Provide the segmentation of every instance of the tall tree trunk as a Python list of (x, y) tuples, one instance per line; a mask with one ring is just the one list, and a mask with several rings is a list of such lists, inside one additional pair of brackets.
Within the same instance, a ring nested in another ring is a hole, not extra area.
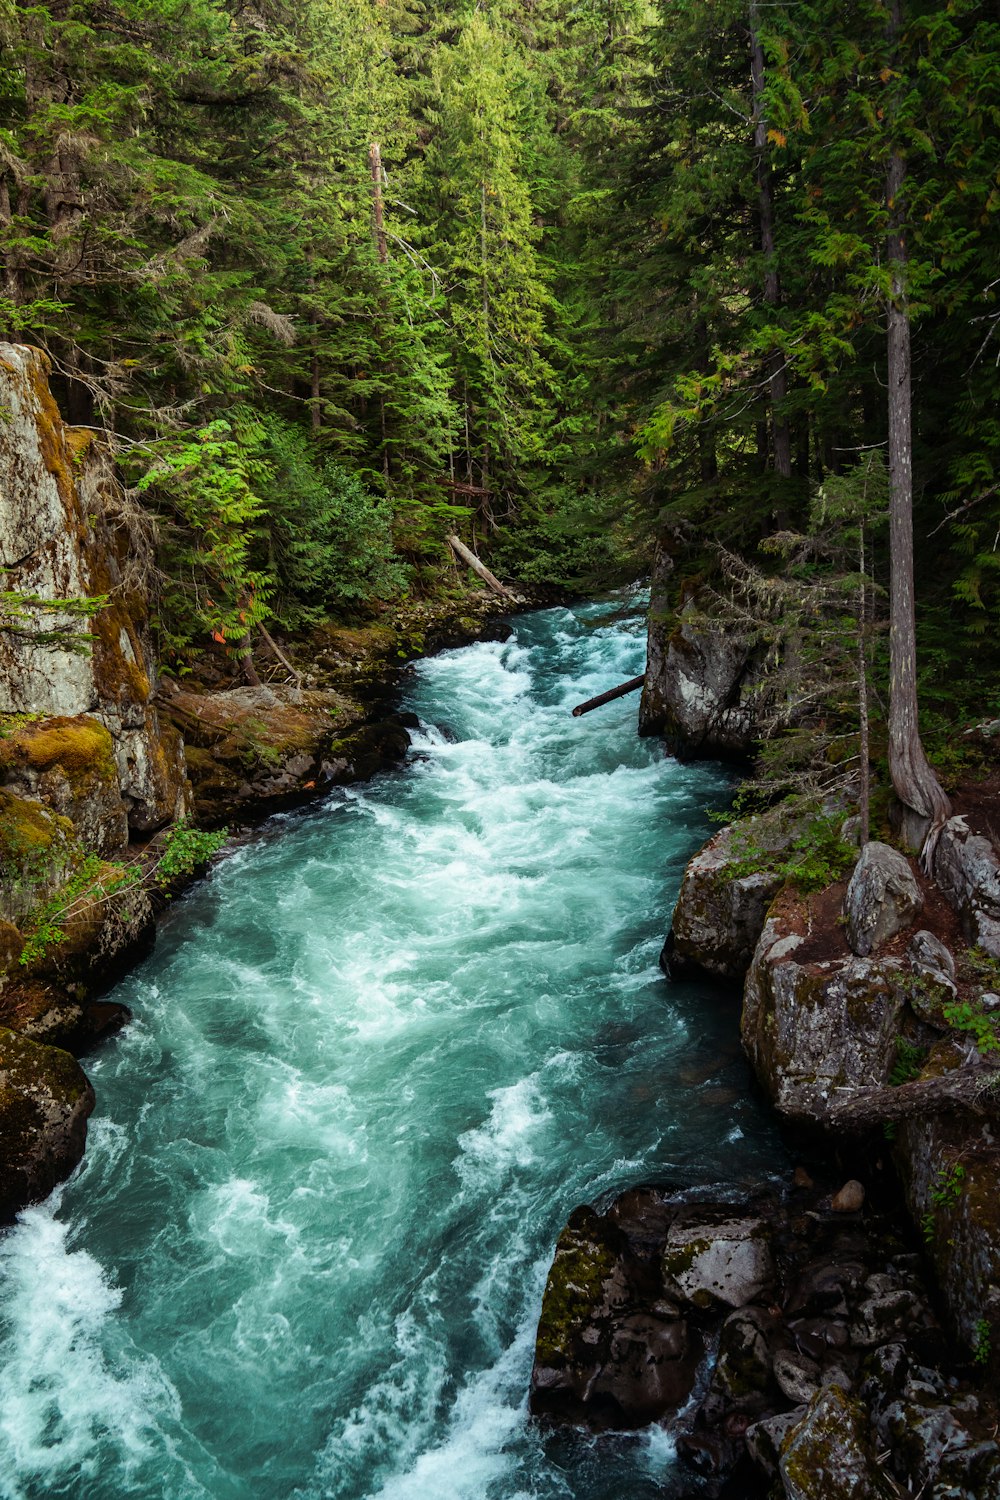
[(860, 783), (859, 806), (859, 847), (863, 850), (870, 838), (870, 732), (867, 669), (867, 587), (865, 533), (863, 520), (859, 532), (859, 579), (858, 602), (857, 659), (859, 706), (859, 767)]
[[(703, 421), (698, 426), (697, 441), (698, 445), (700, 477), (703, 484), (714, 484), (718, 478), (718, 467), (716, 445), (714, 433)], [(711, 364), (708, 329), (706, 319), (700, 316), (696, 319), (695, 332), (695, 340), (697, 355), (696, 367), (703, 373), (708, 374)]]
[(387, 239), (384, 222), (384, 212), (382, 182), (383, 175), (379, 143), (371, 143), (369, 150), (369, 164), (373, 187), (373, 215), (375, 242), (380, 263), (388, 263), (388, 254)]
[[(760, 36), (757, 0), (750, 0), (751, 71), (760, 235), (765, 270), (764, 299), (768, 307), (776, 309), (781, 305), (781, 291), (776, 259), (773, 182), (769, 162), (769, 147), (763, 97), (765, 71), (763, 47)], [(790, 479), (792, 472), (791, 441), (788, 423), (781, 410), (787, 395), (787, 377), (784, 358), (779, 349), (770, 351), (765, 363), (772, 409), (772, 434), (775, 470), (781, 478)]]
[[(890, 563), (890, 696), (888, 726), (889, 771), (896, 795), (905, 808), (929, 823), (921, 857), (929, 867), (940, 827), (951, 814), (951, 804), (927, 760), (920, 740), (917, 693), (912, 500), (912, 425), (910, 325), (906, 287), (907, 252), (905, 243), (903, 189), (906, 163), (900, 150), (893, 146), (887, 170), (887, 199), (889, 218), (887, 250), (891, 279), (887, 324)], [(901, 28), (901, 0), (892, 0), (888, 33), (895, 52)]]

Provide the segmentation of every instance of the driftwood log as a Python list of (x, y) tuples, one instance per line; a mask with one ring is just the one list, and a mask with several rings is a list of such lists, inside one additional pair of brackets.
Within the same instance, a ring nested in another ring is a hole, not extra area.
[(511, 599), (515, 597), (486, 567), (474, 553), (455, 535), (448, 535), (447, 540), (449, 545), (456, 556), (476, 573), (494, 592), (503, 597)]
[(643, 686), (645, 679), (644, 675), (640, 675), (622, 684), (580, 704), (573, 708), (572, 717), (578, 717), (608, 703), (639, 689)]

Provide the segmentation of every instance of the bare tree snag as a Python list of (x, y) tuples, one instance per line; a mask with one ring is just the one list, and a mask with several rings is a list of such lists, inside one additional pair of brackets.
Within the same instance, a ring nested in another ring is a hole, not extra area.
[[(890, 557), (890, 697), (888, 721), (888, 753), (891, 781), (899, 801), (927, 825), (920, 859), (929, 869), (940, 829), (951, 813), (951, 804), (927, 759), (920, 740), (917, 693), (912, 498), (911, 336), (906, 286), (907, 258), (903, 193), (905, 162), (900, 148), (892, 147), (887, 170), (887, 202), (889, 217), (887, 253), (892, 281), (887, 309), (887, 346)], [(901, 28), (901, 0), (892, 0), (888, 34), (895, 49)]]
[(449, 545), (458, 558), (470, 568), (495, 592), (500, 596), (512, 599), (515, 597), (485, 566), (473, 552), (455, 535), (448, 535), (447, 540)]
[(378, 143), (371, 143), (369, 150), (369, 164), (373, 187), (373, 217), (376, 248), (380, 262), (384, 264), (388, 263), (388, 253), (387, 238), (384, 224), (383, 185), (383, 172), (381, 160), (380, 147)]
[(263, 642), (269, 651), (294, 679), (295, 689), (301, 690), (303, 680), (302, 675), (281, 649), (263, 624), (259, 624), (258, 628)]
[[(781, 286), (777, 268), (774, 223), (774, 192), (769, 160), (769, 146), (764, 104), (765, 61), (759, 26), (758, 0), (750, 0), (751, 68), (755, 152), (758, 190), (758, 215), (765, 272), (764, 299), (769, 308), (776, 309), (781, 305)], [(781, 410), (787, 395), (787, 379), (784, 356), (778, 348), (768, 354), (765, 364), (770, 392), (775, 472), (781, 477), (790, 480), (792, 473), (790, 426)]]

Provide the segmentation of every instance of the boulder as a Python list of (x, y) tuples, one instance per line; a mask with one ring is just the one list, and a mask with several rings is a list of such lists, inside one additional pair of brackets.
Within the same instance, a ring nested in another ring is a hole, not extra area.
[(971, 832), (965, 817), (955, 816), (948, 820), (941, 831), (934, 851), (934, 873), (936, 881), (962, 918), (963, 928), (970, 944), (980, 946), (992, 957), (1000, 958), (1000, 856), (989, 839)]
[(678, 1408), (690, 1394), (701, 1349), (700, 1339), (691, 1337), (685, 1321), (660, 1310), (640, 1293), (645, 1280), (625, 1236), (610, 1216), (601, 1216), (586, 1206), (575, 1210), (557, 1244), (545, 1292), (537, 1334), (530, 1403), (533, 1413), (594, 1426), (631, 1427), (645, 1425)]
[(848, 942), (855, 955), (865, 957), (900, 931), (912, 924), (923, 903), (919, 886), (906, 858), (883, 842), (871, 841), (863, 847), (848, 886), (844, 906)]
[(773, 1283), (775, 1271), (771, 1250), (769, 1225), (762, 1219), (731, 1216), (724, 1211), (695, 1207), (679, 1214), (669, 1229), (662, 1259), (664, 1283), (667, 1294), (685, 1305), (703, 1309), (716, 1304), (739, 1308), (756, 1299)]
[(865, 1189), (863, 1184), (855, 1179), (850, 1179), (841, 1187), (831, 1200), (831, 1207), (835, 1212), (844, 1213), (857, 1213), (861, 1211), (865, 1200)]
[(673, 978), (697, 969), (720, 979), (741, 980), (749, 966), (771, 902), (783, 882), (780, 876), (765, 870), (735, 873), (740, 861), (739, 839), (747, 825), (741, 825), (739, 831), (730, 825), (718, 832), (691, 860), (686, 868), (661, 963)]
[(301, 799), (317, 789), (362, 780), (405, 757), (410, 738), (402, 725), (393, 720), (370, 724), (367, 710), (354, 699), (335, 689), (301, 689), (282, 683), (272, 687), (242, 688), (216, 692), (175, 691), (169, 699), (168, 713), (183, 734), (198, 819), (206, 825), (255, 821), (270, 811)]
[(742, 1021), (744, 1047), (758, 1077), (775, 1106), (787, 1116), (819, 1123), (825, 1119), (832, 1105), (845, 1102), (853, 1091), (886, 1084), (894, 1060), (904, 998), (900, 960), (851, 957), (797, 961), (796, 954), (805, 944), (809, 921), (807, 908), (786, 893), (773, 904), (747, 976)]
[(801, 1421), (788, 1431), (781, 1445), (778, 1468), (786, 1500), (894, 1500), (897, 1492), (879, 1467), (861, 1403), (835, 1383), (817, 1393), (811, 1400)]
[(28, 1204), (42, 1199), (73, 1171), (83, 1155), (86, 1138), (86, 1123), (94, 1105), (94, 1093), (78, 1062), (67, 1052), (29, 1040), (6, 1028), (0, 1028), (0, 1218), (8, 1218)]

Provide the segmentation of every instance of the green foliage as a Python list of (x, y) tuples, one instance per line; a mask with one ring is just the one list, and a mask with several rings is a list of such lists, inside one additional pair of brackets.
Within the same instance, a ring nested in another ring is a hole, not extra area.
[(141, 882), (139, 866), (108, 863), (93, 853), (83, 860), (67, 883), (52, 897), (33, 912), (19, 961), (21, 965), (29, 965), (44, 957), (67, 938), (67, 923), (76, 917), (84, 916)]
[(738, 824), (734, 842), (735, 859), (729, 867), (734, 876), (739, 877), (763, 871), (774, 873), (803, 894), (819, 891), (844, 878), (857, 859), (857, 849), (841, 838), (842, 815), (818, 815), (812, 817), (778, 848), (769, 848), (755, 840), (753, 824)]
[(889, 1074), (889, 1085), (896, 1087), (915, 1080), (919, 1077), (927, 1055), (927, 1049), (897, 1036), (895, 1060)]
[(936, 1209), (951, 1209), (958, 1204), (965, 1186), (966, 1169), (959, 1161), (938, 1169), (929, 1197), (933, 1207), (924, 1214), (921, 1224), (923, 1234), (928, 1243), (932, 1242), (936, 1231)]
[(980, 1055), (985, 1056), (1000, 1052), (1000, 1018), (983, 1012), (968, 1001), (955, 1001), (944, 1005), (943, 1014), (949, 1026), (971, 1037), (974, 1041)]
[(228, 828), (211, 831), (194, 829), (186, 820), (181, 820), (168, 829), (155, 870), (155, 877), (158, 884), (165, 885), (180, 877), (191, 875), (200, 867), (208, 863), (223, 846), (228, 836)]
[(979, 1366), (988, 1366), (992, 1352), (991, 1333), (989, 1321), (984, 1317), (978, 1319), (974, 1325), (973, 1348), (973, 1362)]
[(357, 602), (393, 598), (405, 589), (407, 572), (394, 550), (391, 509), (342, 466), (318, 457), (301, 430), (273, 415), (265, 420), (263, 455), (268, 468), (259, 484), (264, 517), (256, 532), (254, 552), (267, 562), (267, 571), (275, 582), (274, 607), (283, 624), (294, 629)]
[[(85, 654), (90, 651), (94, 638), (92, 634), (79, 628), (79, 622), (90, 619), (107, 604), (107, 595), (96, 595), (84, 598), (53, 599), (18, 590), (0, 591), (0, 632), (11, 634), (38, 645), (51, 647), (74, 654)], [(43, 623), (44, 619), (52, 622), (48, 629)]]
[(960, 966), (963, 975), (982, 985), (1000, 989), (1000, 959), (993, 956), (981, 947), (976, 946), (965, 950), (960, 956)]

